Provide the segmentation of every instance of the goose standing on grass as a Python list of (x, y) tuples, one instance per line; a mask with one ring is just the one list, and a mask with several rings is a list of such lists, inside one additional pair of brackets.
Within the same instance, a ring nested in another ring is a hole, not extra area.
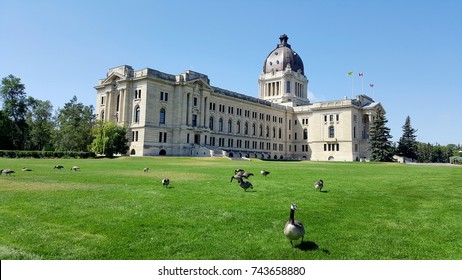
[(163, 180), (162, 178), (162, 182), (163, 186), (167, 187), (169, 185), (170, 181), (168, 178), (164, 178)]
[(70, 170), (73, 171), (79, 171), (80, 169), (80, 167), (78, 166), (73, 166), (73, 168), (72, 166)]
[(323, 181), (322, 179), (318, 181), (316, 181), (314, 185), (315, 189), (319, 189), (319, 191), (321, 191), (323, 187)]
[(302, 238), (302, 244), (305, 233), (305, 230), (303, 225), (302, 224), (299, 220), (295, 220), (294, 217), (295, 210), (298, 210), (297, 204), (293, 203), (291, 205), (290, 215), (289, 219), (285, 225), (284, 229), (284, 233), (290, 241), (290, 242), (293, 248), (293, 240), (297, 240), (301, 238)]
[(24, 168), (23, 166), (22, 171), (32, 171), (32, 169), (25, 167)]
[(59, 170), (64, 168), (64, 166), (60, 165), (56, 165), (55, 164), (54, 169), (58, 169)]
[(241, 188), (243, 188), (246, 192), (248, 188), (252, 188), (253, 190), (253, 186), (249, 181), (245, 181), (241, 178), (237, 180), (239, 181), (238, 182)]
[(270, 172), (265, 170), (261, 170), (260, 174), (261, 172), (261, 175), (266, 176), (269, 174), (270, 174)]
[(150, 169), (147, 167), (146, 167), (142, 170), (145, 172), (149, 172)]

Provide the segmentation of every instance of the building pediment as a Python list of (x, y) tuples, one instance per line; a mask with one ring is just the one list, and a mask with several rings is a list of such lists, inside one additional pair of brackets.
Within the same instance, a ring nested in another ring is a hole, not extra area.
[(206, 81), (202, 78), (200, 77), (193, 80), (187, 81), (183, 84), (187, 85), (192, 86), (194, 90), (194, 92), (198, 92), (197, 93), (205, 89), (205, 90), (209, 91), (213, 91), (212, 87), (208, 84), (208, 81)]

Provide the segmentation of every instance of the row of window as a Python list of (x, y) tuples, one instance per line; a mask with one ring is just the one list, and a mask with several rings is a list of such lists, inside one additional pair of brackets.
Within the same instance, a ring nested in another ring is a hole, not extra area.
[[(249, 118), (264, 120), (266, 117), (266, 121), (270, 121), (277, 122), (282, 124), (284, 120), (282, 117), (272, 116), (267, 114), (261, 113), (257, 113), (257, 112), (245, 109), (237, 108), (236, 107), (236, 111), (234, 106), (228, 106), (228, 114), (233, 115), (234, 115), (235, 110), (237, 116), (243, 116), (244, 114), (244, 117)], [(226, 113), (226, 105), (218, 104), (218, 112), (222, 113)], [(209, 106), (209, 110), (213, 112), (216, 111), (216, 103), (210, 101)], [(197, 106), (197, 103), (193, 105)]]
[[(249, 123), (245, 122), (243, 128), (240, 121), (236, 121), (236, 129), (235, 133), (240, 134), (249, 135)], [(263, 125), (260, 123), (258, 131), (260, 137), (270, 137), (270, 129), (267, 125), (264, 131), (263, 129)], [(166, 124), (166, 111), (164, 108), (160, 108), (159, 124)], [(137, 123), (140, 121), (140, 107), (136, 105), (135, 110), (135, 115), (134, 122)], [(223, 118), (220, 118), (218, 122), (218, 132), (224, 132), (224, 123)], [(232, 120), (228, 120), (227, 131), (229, 133), (233, 133), (233, 124)], [(329, 126), (329, 138), (335, 138), (335, 130), (333, 126)], [(254, 122), (251, 129), (251, 135), (256, 136), (257, 132), (256, 124)], [(214, 117), (210, 117), (209, 122), (209, 128), (214, 131)], [(197, 126), (197, 115), (193, 114), (192, 122), (192, 126)], [(303, 131), (303, 138), (304, 140), (308, 139), (308, 130), (305, 128)], [(282, 139), (282, 128), (278, 128), (277, 133), (279, 139)], [(272, 129), (272, 137), (276, 139), (276, 129), (274, 126)], [(295, 140), (297, 140), (297, 132), (294, 135)]]
[(334, 117), (335, 115), (335, 122), (336, 120), (338, 123), (339, 119), (339, 114), (333, 115), (333, 114), (329, 115), (324, 115), (324, 122), (327, 122), (329, 118), (330, 123), (331, 122), (333, 122), (334, 121)]

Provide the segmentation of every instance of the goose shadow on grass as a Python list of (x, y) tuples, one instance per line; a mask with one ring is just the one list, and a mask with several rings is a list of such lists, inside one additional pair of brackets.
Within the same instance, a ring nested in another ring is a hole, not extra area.
[(303, 251), (315, 251), (320, 250), (322, 253), (330, 255), (330, 251), (326, 249), (322, 248), (319, 247), (315, 242), (311, 241), (304, 241), (300, 243), (295, 245), (294, 247)]

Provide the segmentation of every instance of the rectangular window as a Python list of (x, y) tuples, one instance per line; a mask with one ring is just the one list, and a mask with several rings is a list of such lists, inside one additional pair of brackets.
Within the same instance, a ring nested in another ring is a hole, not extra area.
[(193, 105), (196, 106), (197, 106), (197, 101), (198, 101), (197, 97), (194, 97), (193, 100)]
[(192, 126), (195, 127), (197, 126), (197, 116), (198, 115), (194, 114), (192, 116)]
[(290, 81), (286, 81), (286, 93), (290, 93), (291, 91), (291, 86)]
[(140, 99), (141, 97), (141, 89), (136, 89), (135, 92), (135, 99)]

